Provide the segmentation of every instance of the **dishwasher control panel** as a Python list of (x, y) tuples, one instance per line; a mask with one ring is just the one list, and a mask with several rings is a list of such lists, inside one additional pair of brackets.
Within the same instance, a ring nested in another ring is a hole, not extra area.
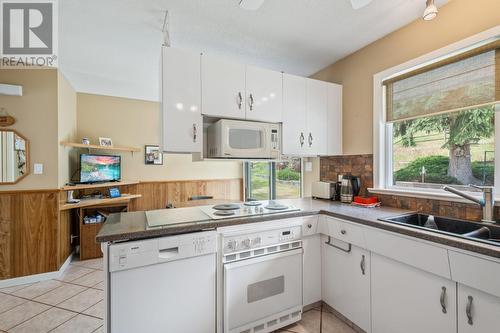
[(216, 252), (216, 242), (217, 236), (214, 231), (203, 232), (174, 236), (163, 237), (146, 240), (113, 244), (109, 246), (109, 272), (131, 269), (138, 267), (203, 255)]
[(249, 249), (258, 248), (290, 242), (301, 239), (301, 226), (294, 226), (292, 227), (265, 231), (254, 233), (225, 237), (223, 240), (224, 254), (248, 250)]

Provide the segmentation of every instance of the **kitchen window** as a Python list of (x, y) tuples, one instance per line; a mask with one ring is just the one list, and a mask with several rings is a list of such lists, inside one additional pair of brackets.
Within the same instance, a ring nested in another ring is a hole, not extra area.
[(447, 56), (444, 54), (438, 59), (423, 61), (424, 65), (412, 64), (409, 69), (397, 72), (393, 69), (377, 74), (374, 79), (379, 88), (375, 88), (381, 98), (375, 100), (375, 145), (374, 149), (375, 175), (375, 187), (372, 192), (392, 192), (432, 193), (445, 196), (440, 189), (445, 184), (468, 190), (468, 184), (500, 187), (499, 181), (495, 181), (499, 171), (496, 161), (496, 157), (498, 149), (495, 144), (500, 134), (499, 125), (495, 120), (496, 111), (500, 111), (500, 40), (496, 38), (488, 40), (456, 50)]
[(266, 200), (283, 199), (300, 198), (302, 186), (302, 160), (299, 158), (289, 158), (277, 162), (257, 161), (244, 163), (245, 183), (245, 200)]

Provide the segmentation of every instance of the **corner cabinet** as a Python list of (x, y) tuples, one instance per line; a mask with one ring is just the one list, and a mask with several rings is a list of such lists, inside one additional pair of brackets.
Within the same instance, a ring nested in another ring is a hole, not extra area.
[(342, 86), (330, 83), (292, 75), (283, 74), (283, 154), (288, 155), (314, 156), (319, 155), (338, 155), (342, 153), (342, 104), (341, 100), (342, 94)]
[(161, 110), (162, 118), (161, 122), (162, 132), (162, 147), (164, 152), (185, 153), (202, 152), (202, 138), (203, 134), (201, 110), (200, 63), (200, 54), (195, 52), (179, 49), (166, 47), (162, 47), (161, 72)]
[(372, 333), (420, 333), (424, 332), (457, 333), (456, 312), (457, 292), (456, 283), (450, 280), (376, 254), (372, 252), (371, 261), (372, 325)]
[(234, 63), (220, 58), (203, 55), (201, 63), (202, 111), (204, 115), (215, 117), (238, 119), (243, 119), (275, 123), (281, 122), (282, 118), (282, 73), (270, 70)]
[(323, 268), (322, 275), (322, 285), (323, 301), (340, 313), (366, 332), (370, 332), (370, 253), (356, 246), (332, 238), (327, 242), (328, 237), (323, 236), (322, 247)]

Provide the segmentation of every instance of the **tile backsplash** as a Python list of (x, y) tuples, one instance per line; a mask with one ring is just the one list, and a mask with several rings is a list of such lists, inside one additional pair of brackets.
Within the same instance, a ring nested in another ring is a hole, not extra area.
[[(482, 211), (480, 207), (476, 205), (467, 203), (455, 202), (389, 195), (381, 195), (375, 194), (382, 203), (383, 206), (419, 211), (427, 214), (445, 216), (476, 221), (481, 221)], [(373, 187), (373, 155), (368, 154), (362, 155), (334, 156), (320, 158), (320, 180), (325, 181), (336, 181), (338, 175), (346, 175), (359, 176), (361, 180), (361, 188), (360, 195), (365, 196), (370, 194), (366, 189)], [(495, 219), (500, 218), (500, 207), (495, 207)]]

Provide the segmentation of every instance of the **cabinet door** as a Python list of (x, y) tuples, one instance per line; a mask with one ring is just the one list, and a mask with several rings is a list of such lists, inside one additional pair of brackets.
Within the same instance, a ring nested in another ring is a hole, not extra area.
[(398, 262), (376, 254), (372, 253), (371, 261), (372, 325), (372, 333), (417, 333), (428, 332), (453, 333), (457, 331), (456, 316), (456, 284), (452, 281)]
[(316, 234), (303, 238), (303, 248), (304, 252), (303, 257), (303, 305), (309, 305), (322, 300), (321, 285), (321, 254), (320, 235)]
[(247, 66), (246, 69), (246, 119), (260, 121), (277, 123), (282, 121), (282, 108), (283, 98), (282, 91), (283, 89), (282, 74), (283, 73), (255, 67)]
[(195, 52), (187, 51), (179, 49), (164, 47), (162, 50), (162, 78), (161, 82), (162, 106), (162, 135), (163, 151), (168, 152), (201, 152), (202, 148), (202, 118), (200, 108), (201, 97), (200, 80), (200, 54)]
[(285, 74), (283, 76), (283, 113), (282, 140), (283, 154), (288, 155), (304, 155), (306, 151), (306, 140), (307, 136), (306, 129), (307, 125), (306, 106), (306, 78)]
[(458, 284), (458, 333), (472, 333), (495, 332), (500, 329), (500, 298), (460, 284)]
[(203, 55), (201, 68), (202, 96), (202, 114), (210, 116), (239, 119), (245, 119), (245, 66), (215, 57)]
[(327, 154), (331, 156), (332, 155), (342, 155), (342, 86), (337, 84), (327, 83), (327, 90), (328, 94), (327, 103), (328, 108), (327, 113)]
[[(346, 317), (366, 332), (370, 332), (370, 253), (356, 246), (352, 246), (349, 252), (344, 251), (322, 242), (323, 254), (323, 274), (322, 285), (323, 300), (329, 305)], [(347, 250), (349, 244), (331, 239), (331, 243)]]
[(307, 147), (309, 155), (325, 155), (327, 152), (327, 117), (328, 85), (326, 82), (310, 79), (306, 80), (307, 91), (306, 95), (307, 101), (307, 125), (308, 129), (306, 139)]

